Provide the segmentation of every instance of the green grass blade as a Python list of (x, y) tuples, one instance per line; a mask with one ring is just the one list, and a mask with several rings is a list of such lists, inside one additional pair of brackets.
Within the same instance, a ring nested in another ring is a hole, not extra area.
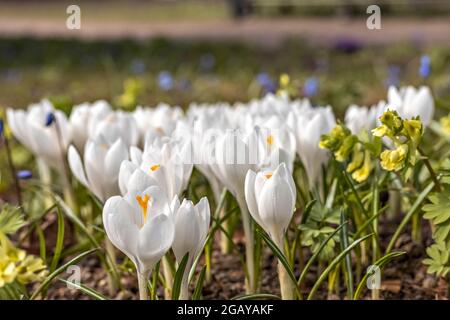
[(257, 293), (256, 294), (240, 295), (232, 298), (229, 300), (281, 300), (281, 298), (279, 296), (271, 294)]
[(203, 285), (205, 279), (206, 273), (206, 266), (204, 266), (201, 271), (198, 278), (195, 289), (192, 296), (192, 300), (199, 300), (201, 297)]
[(301, 274), (298, 280), (297, 284), (299, 288), (302, 282), (306, 276), (309, 270), (312, 265), (316, 260), (318, 257), (320, 253), (329, 241), (342, 229), (344, 225), (348, 223), (348, 221), (346, 221), (343, 223), (334, 230), (321, 244), (318, 249), (312, 256), (308, 261), (304, 268), (303, 269)]
[[(353, 295), (354, 284), (353, 281), (353, 275), (352, 268), (351, 259), (350, 255), (346, 255), (344, 261), (346, 275), (347, 283), (347, 293), (349, 298), (351, 299)], [(341, 210), (341, 214), (340, 221), (343, 226), (340, 233), (340, 241), (341, 251), (345, 251), (349, 246), (348, 225), (349, 224), (344, 224), (345, 220), (345, 214), (343, 210)]]
[[(393, 259), (402, 255), (406, 253), (404, 252), (393, 252), (388, 254), (387, 254), (375, 262), (374, 265), (378, 266), (380, 269), (389, 262)], [(366, 282), (368, 277), (372, 275), (374, 273), (371, 273), (367, 272), (363, 277), (358, 285), (352, 300), (358, 300), (363, 287)]]
[(297, 280), (291, 266), (283, 253), (267, 234), (259, 228), (255, 228), (257, 232), (266, 243), (285, 268), (290, 278), (292, 279), (295, 290), (298, 296), (301, 297), (301, 294), (298, 285), (294, 285), (297, 283)]
[(179, 298), (183, 277), (187, 264), (189, 256), (189, 253), (186, 253), (179, 265), (175, 274), (174, 281), (172, 289), (172, 300), (178, 300)]
[(411, 207), (407, 214), (406, 214), (397, 228), (388, 245), (385, 253), (387, 254), (391, 252), (395, 244), (395, 243), (403, 230), (412, 217), (413, 215), (419, 208), (422, 203), (433, 189), (435, 185), (434, 182), (430, 182), (430, 183), (419, 195), (414, 203)]
[(307, 220), (312, 209), (318, 200), (314, 199), (307, 204), (301, 218), (300, 224), (302, 224), (306, 223)]
[(79, 290), (85, 294), (97, 300), (109, 300), (109, 299), (100, 293), (95, 290), (84, 285), (80, 283), (80, 284), (69, 281), (65, 279), (60, 278), (59, 280), (70, 286)]
[(310, 292), (307, 299), (310, 300), (314, 298), (314, 296), (322, 283), (327, 277), (330, 272), (339, 264), (346, 255), (350, 253), (351, 250), (365, 240), (372, 236), (373, 236), (373, 234), (369, 234), (355, 241), (350, 245), (334, 259), (322, 273), (319, 278), (314, 285)]
[(89, 250), (80, 254), (63, 265), (61, 266), (53, 272), (49, 274), (46, 278), (34, 292), (30, 298), (30, 300), (34, 300), (45, 287), (56, 277), (61, 273), (66, 270), (66, 268), (78, 262), (83, 259), (83, 258), (96, 251), (100, 249), (99, 248), (95, 248), (90, 250)]
[(64, 238), (65, 230), (64, 216), (63, 215), (60, 208), (58, 206), (57, 215), (57, 222), (58, 226), (57, 233), (57, 238), (53, 257), (50, 268), (50, 272), (53, 272), (56, 268), (60, 258), (63, 247)]

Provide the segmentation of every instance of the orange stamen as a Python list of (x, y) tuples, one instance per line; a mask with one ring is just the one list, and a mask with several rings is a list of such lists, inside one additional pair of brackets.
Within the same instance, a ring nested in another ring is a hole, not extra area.
[(151, 171), (155, 171), (160, 168), (160, 164), (155, 164), (157, 165), (154, 165), (150, 167)]
[(138, 203), (141, 208), (142, 213), (143, 217), (143, 225), (145, 224), (147, 219), (147, 215), (148, 203), (150, 199), (150, 196), (147, 194), (145, 194), (143, 198), (139, 195), (136, 196), (136, 199)]

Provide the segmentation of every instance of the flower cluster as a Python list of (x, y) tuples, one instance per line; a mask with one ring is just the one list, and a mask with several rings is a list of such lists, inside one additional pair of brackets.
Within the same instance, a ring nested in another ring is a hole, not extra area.
[(39, 258), (32, 255), (27, 255), (25, 251), (17, 248), (13, 245), (6, 235), (0, 233), (0, 288), (12, 282), (17, 281), (22, 284), (26, 284), (37, 281), (42, 281), (48, 272), (44, 262)]
[(354, 134), (344, 125), (340, 123), (327, 134), (322, 136), (320, 143), (320, 147), (332, 151), (334, 156), (337, 161), (346, 163), (346, 171), (351, 174), (353, 179), (358, 182), (362, 182), (367, 179), (373, 167), (372, 158), (373, 153), (377, 153), (380, 145), (378, 140), (368, 141), (367, 137), (363, 137), (361, 138)]
[(418, 117), (411, 119), (402, 119), (396, 111), (388, 110), (380, 118), (381, 125), (372, 130), (373, 136), (381, 138), (386, 137), (389, 139), (388, 143), (392, 145), (391, 149), (384, 150), (380, 155), (381, 165), (386, 171), (398, 171), (403, 169), (409, 165), (415, 165), (417, 158), (417, 148), (423, 133), (423, 127), (422, 123)]
[[(102, 222), (108, 239), (136, 265), (142, 299), (147, 297), (147, 278), (161, 259), (168, 284), (175, 265), (184, 267), (180, 297), (187, 299), (190, 275), (195, 269), (195, 262), (203, 250), (210, 230), (210, 200), (218, 206), (224, 189), (228, 190), (235, 199), (240, 209), (245, 238), (245, 249), (248, 292), (255, 292), (259, 285), (254, 236), (256, 222), (285, 254), (284, 240), (297, 203), (297, 189), (294, 164), (300, 161), (304, 170), (304, 194), (319, 192), (331, 151), (337, 161), (345, 163), (347, 172), (359, 183), (366, 180), (374, 166), (374, 157), (381, 156), (381, 166), (388, 171), (400, 170), (409, 163), (414, 164), (416, 151), (423, 132), (422, 122), (415, 117), (430, 117), (430, 94), (427, 88), (402, 90), (390, 89), (387, 103), (382, 101), (372, 108), (351, 106), (345, 117), (345, 123), (337, 122), (331, 106), (312, 106), (308, 99), (291, 100), (286, 91), (289, 87), (289, 79), (285, 74), (280, 80), (284, 91), (245, 103), (191, 104), (187, 110), (162, 104), (152, 108), (139, 106), (133, 111), (114, 110), (106, 101), (100, 101), (74, 106), (69, 117), (46, 100), (31, 106), (26, 111), (9, 109), (7, 113), (9, 127), (16, 138), (34, 154), (39, 161), (40, 176), (49, 172), (48, 167), (56, 169), (62, 176), (68, 171), (103, 204)], [(201, 198), (195, 205), (192, 199), (198, 199), (189, 190), (194, 167), (205, 177), (212, 190), (213, 199)], [(26, 267), (18, 268), (17, 279), (29, 279), (42, 265), (37, 260), (23, 257), (20, 261)], [(283, 298), (292, 298), (295, 286), (281, 263), (280, 278)], [(381, 138), (387, 140), (394, 148), (381, 152)], [(165, 260), (172, 251), (175, 262), (172, 267)], [(129, 84), (132, 97), (137, 94), (137, 85)], [(400, 112), (414, 115), (412, 119), (401, 119)], [(310, 92), (318, 84), (314, 81), (308, 85)], [(123, 104), (128, 104), (130, 99), (125, 94)], [(70, 186), (70, 177), (66, 177), (66, 183)], [(373, 128), (373, 137), (367, 134)], [(379, 115), (381, 124), (376, 128)]]

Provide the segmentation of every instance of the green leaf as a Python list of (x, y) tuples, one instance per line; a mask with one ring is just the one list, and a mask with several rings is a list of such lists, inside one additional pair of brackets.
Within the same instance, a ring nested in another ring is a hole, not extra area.
[(26, 224), (23, 215), (19, 209), (20, 208), (15, 208), (9, 205), (4, 205), (0, 212), (0, 233), (7, 234), (12, 234), (14, 233)]
[(195, 289), (192, 296), (192, 300), (199, 300), (201, 297), (203, 285), (206, 274), (206, 266), (204, 266), (201, 271), (198, 278)]
[[(353, 276), (351, 260), (350, 254), (345, 257), (346, 278), (348, 282), (347, 285), (347, 293), (350, 299), (353, 295), (353, 291), (354, 287), (353, 280)], [(349, 238), (347, 224), (344, 224), (345, 220), (345, 213), (342, 209), (341, 214), (341, 225), (344, 225), (343, 226), (340, 233), (340, 237), (341, 241), (340, 242), (341, 250), (343, 251), (348, 248), (349, 244)]]
[[(380, 269), (389, 262), (393, 259), (402, 255), (406, 253), (404, 252), (393, 252), (388, 254), (387, 254), (375, 262), (374, 265), (378, 266)], [(353, 297), (353, 300), (358, 300), (362, 289), (364, 286), (367, 280), (367, 278), (373, 274), (368, 272), (363, 277), (359, 283), (357, 287), (356, 291)]]
[(428, 186), (421, 192), (414, 203), (411, 207), (407, 214), (406, 214), (397, 228), (388, 245), (386, 250), (386, 254), (391, 252), (395, 244), (395, 243), (403, 230), (414, 214), (419, 208), (422, 203), (426, 198), (429, 193), (433, 190), (434, 186), (434, 182), (430, 182)]
[(95, 290), (84, 285), (80, 283), (80, 284), (73, 282), (67, 280), (62, 278), (59, 278), (60, 281), (64, 282), (64, 283), (73, 287), (77, 289), (91, 297), (97, 300), (110, 300), (107, 298), (103, 295)]
[(319, 278), (316, 282), (311, 290), (309, 295), (308, 296), (308, 300), (309, 300), (313, 299), (315, 294), (322, 283), (326, 278), (331, 271), (337, 266), (346, 255), (350, 253), (351, 250), (365, 240), (372, 236), (373, 236), (373, 234), (369, 234), (355, 241), (350, 245), (335, 258), (322, 273)]
[(318, 257), (321, 252), (327, 244), (343, 227), (345, 225), (349, 222), (347, 221), (346, 221), (336, 228), (333, 233), (332, 233), (321, 243), (319, 247), (308, 261), (304, 268), (303, 269), (301, 274), (296, 285), (300, 288), (300, 286), (305, 277), (306, 277), (307, 273), (312, 265)]
[[(289, 276), (293, 282), (293, 284), (297, 284), (297, 280), (291, 266), (290, 265), (287, 259), (282, 252), (278, 247), (266, 233), (259, 228), (256, 228), (256, 231), (267, 244), (274, 254), (284, 266)], [(298, 285), (294, 285), (296, 293), (297, 293), (298, 297), (301, 297), (301, 294)]]
[(65, 227), (64, 222), (64, 217), (62, 213), (60, 208), (58, 206), (57, 214), (58, 228), (57, 233), (57, 237), (53, 258), (50, 267), (50, 272), (52, 272), (55, 270), (59, 260), (63, 247)]
[(53, 272), (49, 274), (46, 278), (35, 291), (30, 298), (30, 300), (34, 300), (45, 287), (56, 277), (61, 273), (65, 271), (67, 267), (77, 263), (85, 257), (98, 250), (99, 250), (99, 248), (96, 248), (89, 250), (80, 254), (63, 265), (61, 266)]
[(281, 298), (279, 296), (271, 294), (255, 293), (257, 294), (240, 295), (232, 298), (229, 300), (281, 300)]
[(186, 254), (183, 258), (178, 267), (175, 275), (174, 280), (172, 291), (172, 300), (178, 300), (179, 298), (183, 277), (187, 264), (189, 257), (189, 253), (186, 253)]

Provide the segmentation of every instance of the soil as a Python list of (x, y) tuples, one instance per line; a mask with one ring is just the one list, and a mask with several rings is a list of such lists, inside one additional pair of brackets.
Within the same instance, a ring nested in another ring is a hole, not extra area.
[[(412, 241), (410, 230), (406, 230), (397, 241), (395, 250), (407, 252), (402, 256), (395, 259), (383, 268), (380, 295), (380, 299), (446, 299), (447, 294), (445, 281), (432, 275), (426, 274), (426, 266), (421, 263), (425, 256), (425, 247), (431, 243), (429, 226), (425, 220), (422, 226), (422, 245)], [(216, 243), (212, 257), (211, 280), (205, 284), (202, 294), (203, 299), (229, 299), (245, 293), (244, 276), (240, 259), (236, 254), (222, 254)], [(97, 257), (93, 255), (78, 264), (82, 268), (81, 275), (81, 283), (98, 291), (108, 297), (113, 297), (108, 293), (107, 284), (107, 276)], [(263, 252), (261, 293), (280, 295), (276, 270), (277, 261), (267, 247)], [(76, 289), (70, 289), (62, 282), (55, 280), (49, 288), (47, 294), (47, 299), (92, 299)], [(121, 278), (123, 289), (115, 295), (113, 299), (137, 299), (137, 282), (133, 274), (124, 273)], [(336, 293), (329, 295), (325, 283), (314, 298), (319, 299), (346, 299), (345, 285)], [(397, 223), (381, 221), (380, 226), (380, 239), (383, 246), (385, 246)], [(313, 266), (301, 289), (305, 297), (317, 278), (317, 267)], [(244, 251), (242, 234), (237, 232), (234, 239), (240, 251)], [(364, 287), (360, 299), (371, 299), (371, 293)], [(158, 296), (163, 297), (163, 288), (158, 288)], [(303, 249), (306, 259), (308, 258), (308, 249)], [(48, 232), (52, 233), (52, 227), (50, 222)], [(28, 248), (33, 251), (37, 248)]]

